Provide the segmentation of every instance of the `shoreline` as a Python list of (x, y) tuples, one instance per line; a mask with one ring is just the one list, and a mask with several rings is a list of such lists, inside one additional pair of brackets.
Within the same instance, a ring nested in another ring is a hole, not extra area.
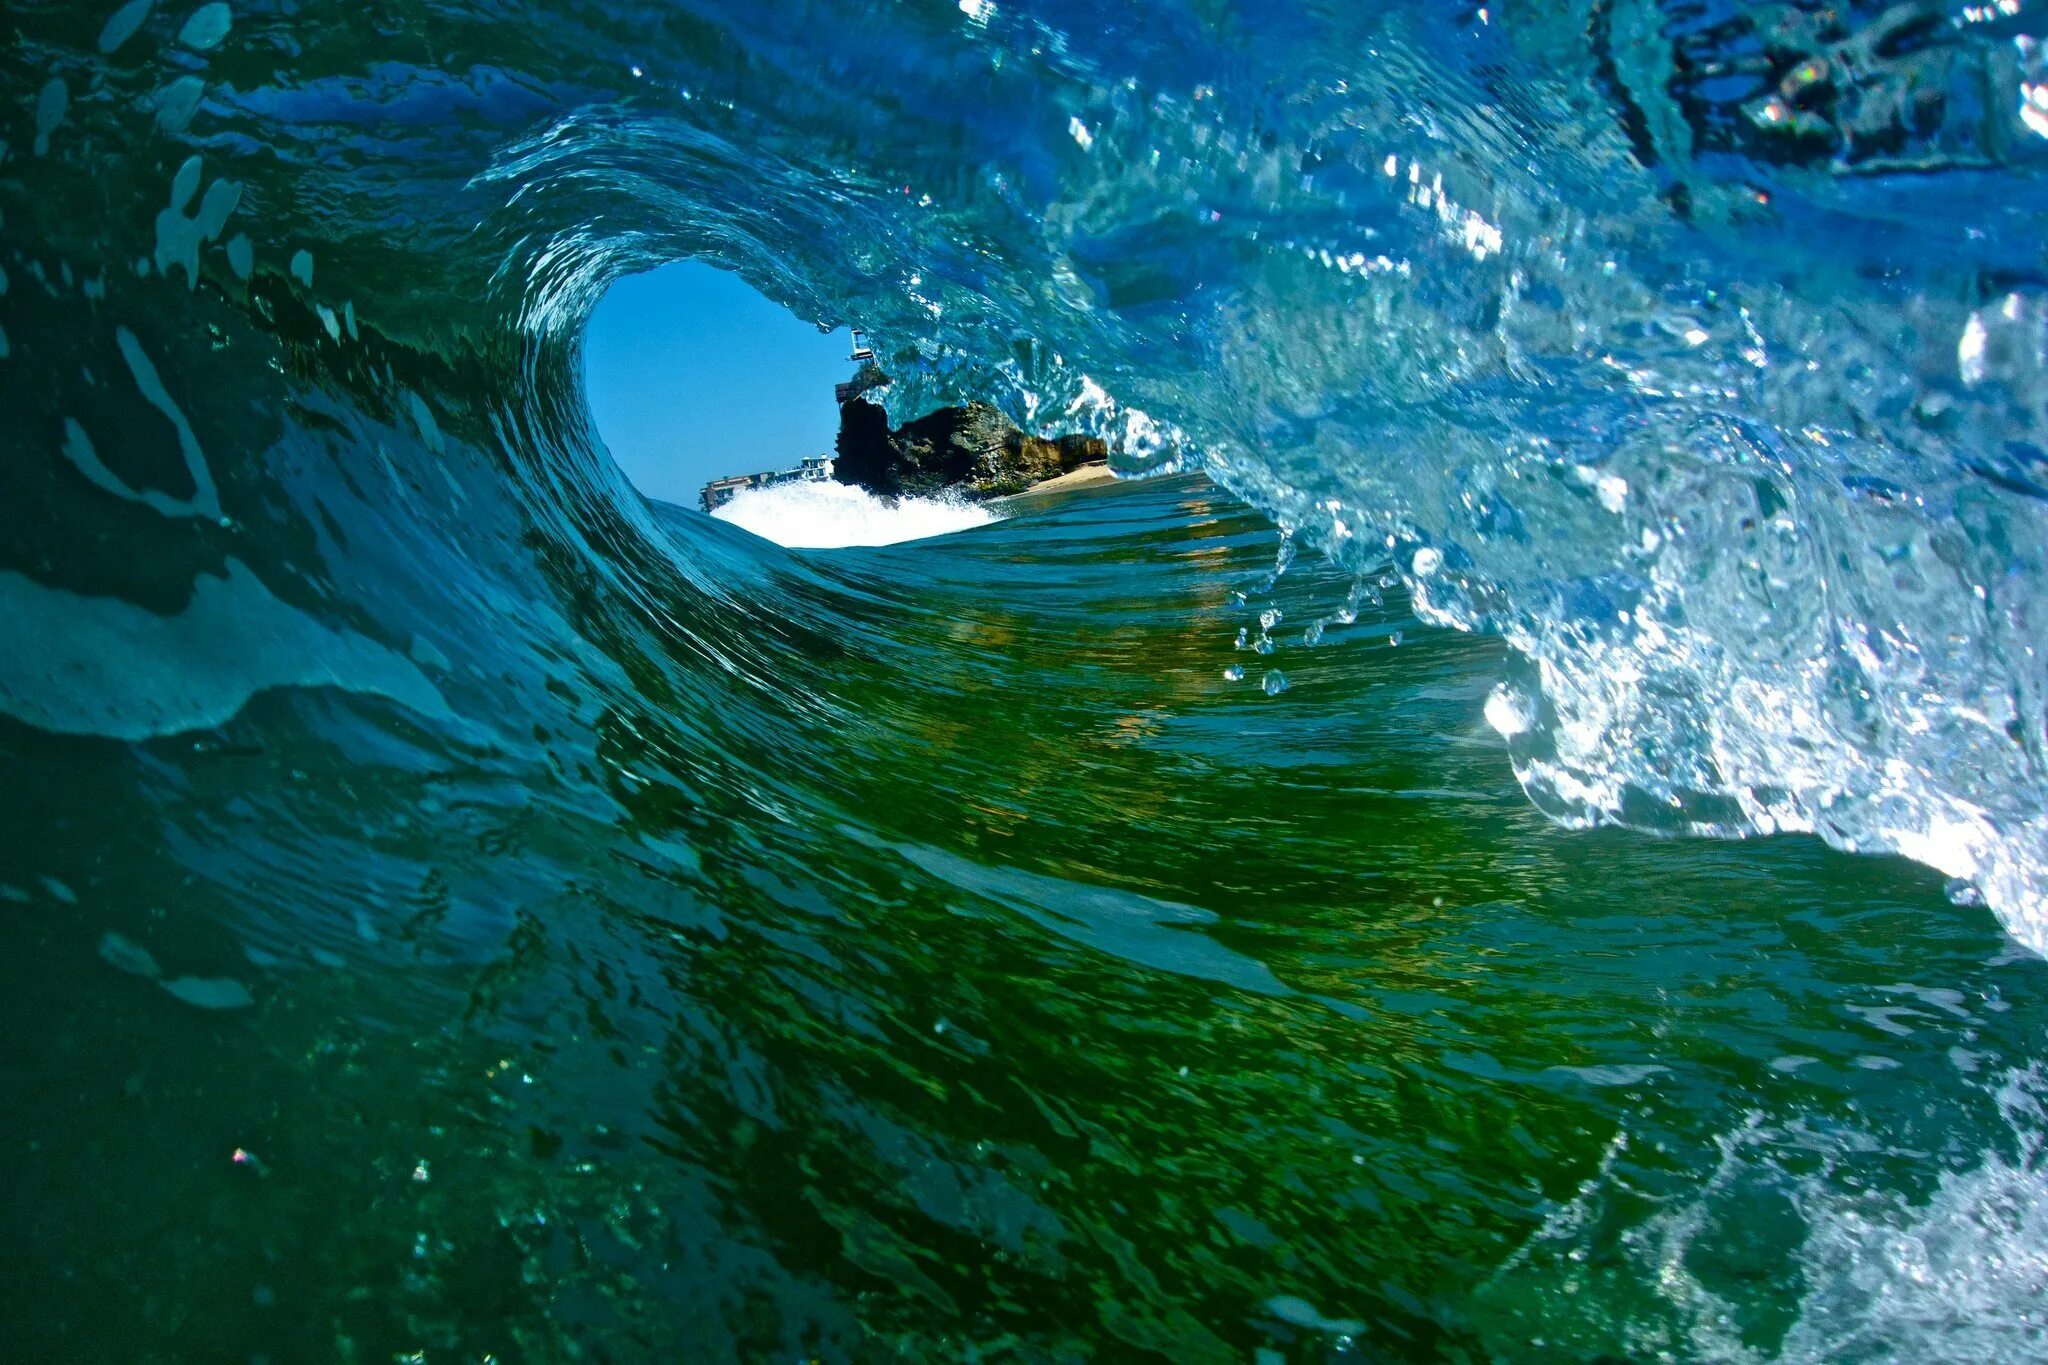
[(1021, 492), (987, 500), (989, 506), (1008, 507), (1035, 498), (1116, 481), (1117, 477), (1110, 469), (1107, 462), (1099, 461), (1085, 464), (1059, 475), (1037, 482)]

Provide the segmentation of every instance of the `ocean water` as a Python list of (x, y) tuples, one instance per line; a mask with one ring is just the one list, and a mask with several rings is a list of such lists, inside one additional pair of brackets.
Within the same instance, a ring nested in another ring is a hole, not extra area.
[[(2047, 1359), (2048, 823), (2041, 636), (2048, 413), (2048, 100), (2039, 5), (1418, 4), (741, 3), (355, 6), (15, 3), (0, 34), (0, 1037), (0, 1355), (13, 1360), (2016, 1361)], [(1103, 433), (1124, 479), (920, 542), (805, 550), (636, 496), (606, 456), (582, 401), (580, 325), (612, 279), (685, 256), (728, 267), (805, 316), (875, 336), (895, 417), (978, 396), (1041, 430)]]

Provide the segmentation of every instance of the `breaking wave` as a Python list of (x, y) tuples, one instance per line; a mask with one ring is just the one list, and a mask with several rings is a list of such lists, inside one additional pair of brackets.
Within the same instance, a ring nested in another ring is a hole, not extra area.
[(988, 508), (962, 499), (903, 497), (883, 500), (859, 487), (828, 481), (791, 483), (741, 491), (712, 515), (782, 545), (799, 548), (834, 548), (887, 545), (952, 533), (988, 524), (997, 518)]
[[(2048, 517), (2048, 71), (2038, 6), (1689, 3), (1102, 6), (1043, 0), (344, 7), (128, 2), (24, 7), (0, 36), (0, 750), (16, 800), (0, 827), (0, 994), (15, 1038), (0, 1267), (31, 1307), (0, 1330), (20, 1359), (284, 1356), (296, 1325), (320, 1357), (1270, 1359), (1667, 1355), (1934, 1354), (1955, 1319), (1886, 1317), (1930, 1277), (1984, 1359), (2038, 1351), (2011, 1308), (2039, 1261), (2037, 1114), (1981, 1077), (2027, 1077), (2045, 1033), (2048, 876), (2043, 556)], [(806, 318), (872, 335), (894, 418), (982, 398), (1034, 430), (1104, 435), (1122, 483), (1008, 516), (816, 487), (745, 496), (722, 522), (643, 501), (608, 460), (582, 398), (581, 328), (613, 280), (682, 257), (726, 267)], [(1996, 1269), (1958, 1250), (1997, 1219)]]
[[(862, 320), (885, 346), (898, 410), (991, 395), (1022, 419), (1082, 423), (1116, 438), (1125, 468), (1201, 467), (1360, 574), (1406, 577), (1431, 621), (1500, 632), (1530, 664), (1515, 695), (1517, 769), (1539, 805), (1564, 819), (1719, 833), (1812, 829), (1842, 848), (1899, 851), (1974, 884), (2023, 941), (2046, 945), (2040, 607), (2044, 324), (2039, 258), (2042, 50), (2024, 8), (1824, 15), (1565, 6), (1501, 19), (1482, 6), (1211, 21), (1175, 4), (1106, 32), (1059, 6), (973, 5), (899, 15), (852, 6), (791, 41), (777, 16), (707, 6), (686, 22), (705, 43), (666, 41), (651, 12), (617, 10), (568, 45), (586, 65), (496, 48), (480, 19), (450, 16), (462, 40), (431, 65), (361, 63), (354, 33), (294, 30), (290, 80), (239, 69), (274, 22), (254, 14), (181, 40), (166, 14), (128, 10), (102, 35), (22, 35), (16, 225), (108, 297), (209, 281), (277, 317), (409, 427), (491, 420), (439, 401), (435, 376), (377, 372), (389, 347), (531, 374), (535, 393), (498, 417), (582, 447), (570, 359), (582, 316), (618, 274), (686, 254), (710, 258), (821, 321)], [(105, 188), (129, 196), (132, 241), (99, 243), (86, 166), (130, 121), (158, 140)], [(82, 418), (67, 463), (116, 497), (178, 517), (211, 516), (213, 489), (161, 494), (100, 463)], [(175, 342), (134, 316), (111, 372), (152, 391), (152, 354)], [(295, 176), (244, 164), (251, 146), (300, 160)], [(588, 458), (569, 449), (539, 460), (545, 483)], [(318, 201), (347, 211), (301, 217), (283, 205)], [(210, 477), (190, 438), (183, 479)]]

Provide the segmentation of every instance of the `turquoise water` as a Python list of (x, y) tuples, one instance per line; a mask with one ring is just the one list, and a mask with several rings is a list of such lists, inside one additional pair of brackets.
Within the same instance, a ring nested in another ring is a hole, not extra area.
[[(1123, 14), (995, 4), (363, 10), (32, 6), (11, 17), (0, 182), (0, 756), (12, 795), (0, 828), (3, 1353), (31, 1360), (2033, 1360), (2048, 1355), (2041, 879), (2039, 179), (2036, 15), (1660, 6), (1352, 10), (1167, 4)], [(1040, 429), (1101, 431), (1127, 479), (928, 543), (805, 553), (636, 496), (604, 455), (581, 397), (580, 324), (620, 273), (691, 255), (729, 267), (810, 317), (871, 327), (895, 380), (892, 411), (983, 395)]]

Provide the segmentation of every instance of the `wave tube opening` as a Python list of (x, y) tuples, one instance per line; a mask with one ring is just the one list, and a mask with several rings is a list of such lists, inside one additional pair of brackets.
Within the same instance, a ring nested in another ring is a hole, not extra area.
[(641, 492), (679, 506), (696, 506), (700, 489), (712, 480), (739, 474), (796, 467), (803, 458), (829, 453), (836, 428), (832, 385), (848, 373), (846, 333), (823, 333), (770, 302), (735, 277), (699, 263), (676, 262), (613, 282), (586, 322), (582, 346), (584, 384), (600, 434)]

